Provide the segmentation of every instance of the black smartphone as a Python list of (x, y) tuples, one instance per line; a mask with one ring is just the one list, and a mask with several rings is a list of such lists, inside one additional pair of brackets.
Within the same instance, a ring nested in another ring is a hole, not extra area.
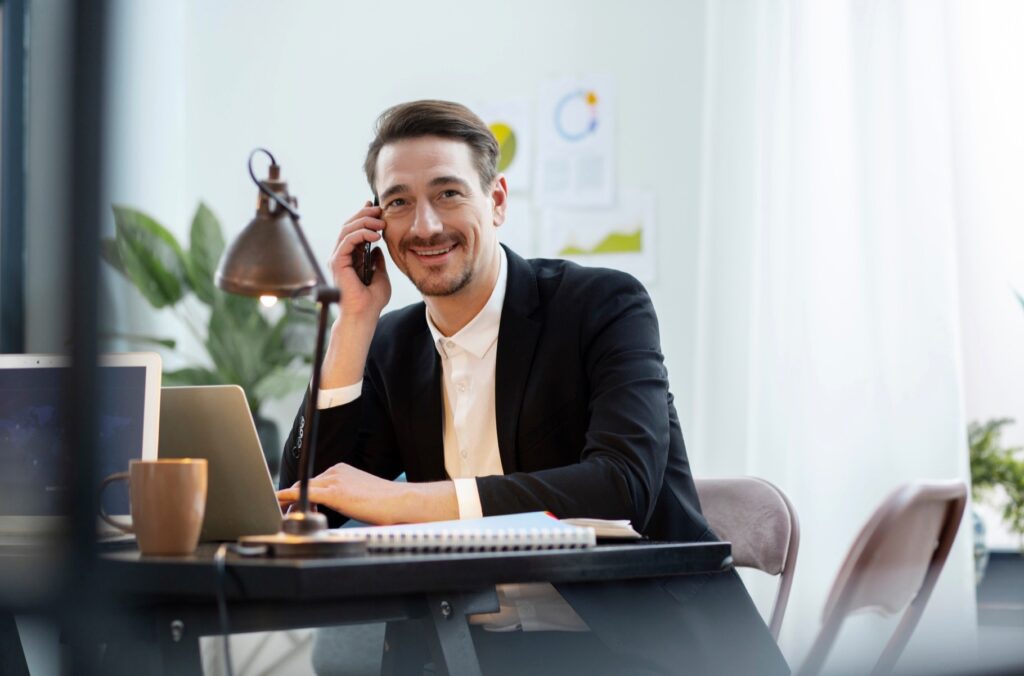
[[(372, 246), (370, 242), (363, 242), (355, 248), (352, 255), (353, 261), (353, 266), (360, 279), (365, 285), (369, 286), (372, 282), (373, 270), (371, 251)], [(379, 206), (378, 199), (375, 194), (373, 201), (373, 206)]]

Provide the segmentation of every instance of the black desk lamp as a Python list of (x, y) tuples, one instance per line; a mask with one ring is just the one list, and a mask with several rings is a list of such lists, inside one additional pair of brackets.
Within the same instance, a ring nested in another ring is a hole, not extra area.
[[(316, 404), (330, 304), (340, 301), (340, 291), (327, 283), (300, 226), (296, 198), (288, 194), (286, 183), (280, 179), (280, 168), (272, 154), (264, 148), (257, 148), (249, 155), (248, 168), (250, 176), (259, 189), (257, 214), (225, 251), (215, 277), (216, 285), (227, 292), (248, 296), (297, 297), (313, 291), (319, 314), (310, 391), (299, 432), (300, 438), (299, 472), (300, 482), (299, 502), (284, 516), (281, 532), (274, 536), (245, 538), (246, 543), (266, 544), (280, 555), (326, 555), (351, 552), (359, 547), (331, 540), (328, 536), (326, 516), (310, 509), (309, 484), (314, 463), (318, 413)], [(268, 180), (258, 181), (253, 170), (252, 162), (257, 152), (267, 155), (271, 161)]]

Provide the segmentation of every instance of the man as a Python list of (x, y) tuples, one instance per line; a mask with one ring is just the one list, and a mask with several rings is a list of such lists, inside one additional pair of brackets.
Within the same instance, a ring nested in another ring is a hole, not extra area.
[[(380, 207), (368, 203), (342, 226), (329, 264), (342, 299), (325, 358), (318, 401), (321, 414), (310, 500), (343, 516), (377, 524), (430, 521), (544, 510), (561, 517), (627, 519), (651, 539), (693, 541), (716, 539), (701, 515), (663, 362), (655, 312), (643, 285), (625, 273), (581, 267), (561, 260), (524, 260), (498, 243), (496, 229), (505, 221), (509, 187), (496, 169), (498, 145), (486, 126), (464, 106), (436, 100), (396, 105), (381, 116), (363, 168)], [(734, 573), (627, 585), (559, 587), (579, 616), (555, 599), (539, 617), (525, 613), (511, 601), (491, 623), (498, 629), (592, 629), (613, 660), (628, 656), (626, 663), (672, 673), (684, 658), (704, 672), (724, 660), (703, 623), (729, 622), (718, 631), (750, 630), (757, 653), (775, 662), (756, 661), (759, 674), (786, 668)], [(351, 263), (356, 246), (384, 239), (393, 263), (421, 291), (423, 302), (380, 316), (392, 292), (382, 251), (374, 250), (372, 284), (363, 286)], [(298, 418), (283, 455), (280, 501), (296, 501)], [(516, 589), (535, 606), (544, 591)], [(478, 631), (478, 645), (493, 641)], [(404, 471), (409, 483), (391, 481)]]

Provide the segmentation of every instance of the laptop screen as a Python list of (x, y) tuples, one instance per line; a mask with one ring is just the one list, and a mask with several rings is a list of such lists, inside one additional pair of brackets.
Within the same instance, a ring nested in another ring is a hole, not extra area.
[[(64, 454), (63, 446), (67, 432), (68, 410), (64, 400), (70, 368), (56, 367), (0, 369), (0, 516), (55, 516), (61, 513), (70, 481), (70, 464)], [(144, 417), (146, 398), (146, 368), (142, 366), (101, 366), (98, 370), (98, 427), (99, 437), (98, 478), (128, 469), (129, 460), (143, 457)], [(129, 514), (127, 482), (116, 482), (103, 493), (103, 509), (110, 514)]]

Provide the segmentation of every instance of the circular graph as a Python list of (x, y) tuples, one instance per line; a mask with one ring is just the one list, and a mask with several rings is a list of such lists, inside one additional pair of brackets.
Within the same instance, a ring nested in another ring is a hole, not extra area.
[(555, 127), (559, 135), (569, 141), (578, 141), (595, 132), (598, 126), (598, 98), (596, 92), (592, 90), (579, 89), (562, 97), (555, 108), (554, 119)]
[(498, 172), (505, 172), (515, 159), (517, 142), (515, 134), (511, 126), (503, 122), (494, 122), (488, 126), (498, 142), (499, 148), (499, 155), (497, 165)]

